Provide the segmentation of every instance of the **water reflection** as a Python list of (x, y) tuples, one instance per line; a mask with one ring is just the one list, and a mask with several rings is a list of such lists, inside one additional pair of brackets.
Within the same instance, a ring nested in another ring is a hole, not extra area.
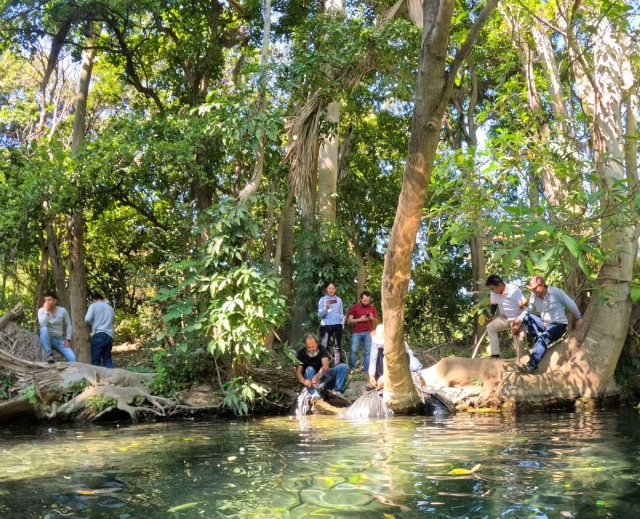
[(486, 518), (509, 517), (563, 518), (638, 517), (640, 509), (638, 454), (638, 413), (629, 411), (515, 417), (465, 415), (446, 418), (418, 417), (368, 421), (349, 421), (322, 417), (257, 419), (195, 423), (19, 429), (11, 428), (0, 430), (0, 518), (125, 518), (200, 517), (292, 518), (305, 517), (411, 518), (427, 515), (445, 518)]

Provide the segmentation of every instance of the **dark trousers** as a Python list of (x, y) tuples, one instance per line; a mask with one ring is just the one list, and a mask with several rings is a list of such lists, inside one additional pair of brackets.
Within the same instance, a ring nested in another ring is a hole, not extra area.
[(543, 321), (537, 316), (532, 314), (528, 314), (522, 319), (527, 328), (529, 338), (534, 341), (534, 346), (527, 366), (533, 370), (537, 369), (540, 362), (545, 355), (547, 351), (548, 346), (560, 338), (565, 332), (568, 324), (555, 322), (547, 324), (545, 328)]
[(342, 355), (341, 344), (343, 329), (343, 327), (340, 323), (336, 325), (330, 325), (320, 326), (320, 334), (322, 347), (328, 348), (330, 337), (333, 336), (334, 344), (333, 355), (334, 353), (334, 361), (335, 365), (344, 362), (344, 356)]
[(102, 364), (107, 368), (113, 368), (111, 353), (113, 344), (113, 339), (109, 334), (102, 332), (94, 334), (91, 338), (91, 363), (95, 366), (99, 366)]

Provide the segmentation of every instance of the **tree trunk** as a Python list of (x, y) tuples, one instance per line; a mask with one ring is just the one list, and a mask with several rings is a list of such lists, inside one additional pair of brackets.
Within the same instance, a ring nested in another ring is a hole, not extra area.
[[(325, 111), (326, 122), (336, 126), (330, 135), (325, 135), (319, 147), (318, 194), (318, 222), (321, 233), (325, 223), (336, 223), (338, 164), (339, 160), (339, 138), (340, 106), (339, 101), (334, 99), (327, 107)], [(325, 0), (324, 7), (326, 13), (341, 13), (345, 10), (343, 0)]]
[(365, 258), (355, 243), (353, 248), (357, 266), (358, 269), (357, 274), (357, 291), (356, 293), (358, 297), (365, 290), (366, 284), (366, 269)]
[(58, 236), (52, 221), (47, 221), (45, 225), (47, 236), (47, 242), (48, 254), (50, 259), (55, 288), (59, 305), (70, 311), (69, 298), (66, 283), (66, 274), (60, 250)]
[[(256, 113), (264, 112), (266, 99), (267, 75), (267, 70), (269, 53), (270, 37), (271, 11), (271, 0), (264, 0), (264, 16), (263, 39), (260, 68), (260, 91), (256, 105)], [(264, 151), (266, 136), (264, 132), (259, 140), (255, 158), (254, 172), (251, 180), (239, 194), (239, 199), (245, 198), (258, 191), (264, 167)]]
[[(69, 264), (70, 314), (73, 330), (72, 345), (77, 357), (78, 362), (90, 363), (91, 359), (89, 339), (89, 333), (84, 321), (87, 310), (87, 288), (85, 262), (84, 229), (84, 219), (83, 204), (80, 200), (68, 221), (69, 243)], [(72, 156), (77, 157), (80, 151), (84, 148), (87, 102), (92, 71), (95, 55), (94, 38), (92, 38), (91, 47), (85, 51), (80, 75), (75, 108), (72, 138)]]
[(383, 310), (385, 318), (385, 388), (390, 407), (400, 413), (413, 411), (419, 404), (420, 400), (413, 385), (404, 350), (404, 307), (411, 275), (411, 260), (417, 233), (420, 226), (425, 197), (435, 159), (444, 112), (450, 98), (454, 80), (460, 65), (466, 58), (478, 33), (497, 4), (497, 0), (490, 0), (476, 19), (466, 40), (447, 69), (447, 54), (454, 4), (453, 0), (442, 0), (438, 2), (424, 2), (422, 47), (419, 59), (414, 111), (406, 166), (395, 218), (385, 259), (382, 288)]
[(48, 274), (49, 252), (44, 236), (40, 235), (41, 245), (41, 258), (35, 290), (33, 302), (33, 314), (36, 315), (39, 308), (43, 305), (44, 299), (44, 295), (43, 293), (47, 284)]

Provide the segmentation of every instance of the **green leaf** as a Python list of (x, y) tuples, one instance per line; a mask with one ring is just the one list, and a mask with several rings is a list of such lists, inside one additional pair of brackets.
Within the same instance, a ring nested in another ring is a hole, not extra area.
[(574, 257), (578, 257), (580, 247), (579, 249), (578, 243), (575, 240), (575, 239), (570, 236), (566, 235), (560, 235), (560, 239), (564, 242), (567, 248), (571, 253)]

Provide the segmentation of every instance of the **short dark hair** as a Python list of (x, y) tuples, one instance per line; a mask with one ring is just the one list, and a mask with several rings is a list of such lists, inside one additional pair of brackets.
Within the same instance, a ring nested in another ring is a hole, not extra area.
[(329, 285), (334, 285), (334, 287), (336, 286), (334, 282), (330, 281), (325, 284), (325, 289), (329, 287)]
[(366, 291), (362, 291), (360, 295), (360, 299), (361, 299), (365, 296), (371, 297), (371, 296), (370, 292)]
[(57, 300), (58, 298), (56, 292), (52, 290), (48, 290), (44, 292), (43, 297), (45, 298), (50, 297)]
[(486, 281), (486, 286), (499, 286), (499, 285), (504, 283), (504, 282), (501, 277), (495, 274), (489, 275)]
[(92, 300), (102, 300), (104, 299), (101, 293), (97, 292), (93, 292), (91, 295)]

